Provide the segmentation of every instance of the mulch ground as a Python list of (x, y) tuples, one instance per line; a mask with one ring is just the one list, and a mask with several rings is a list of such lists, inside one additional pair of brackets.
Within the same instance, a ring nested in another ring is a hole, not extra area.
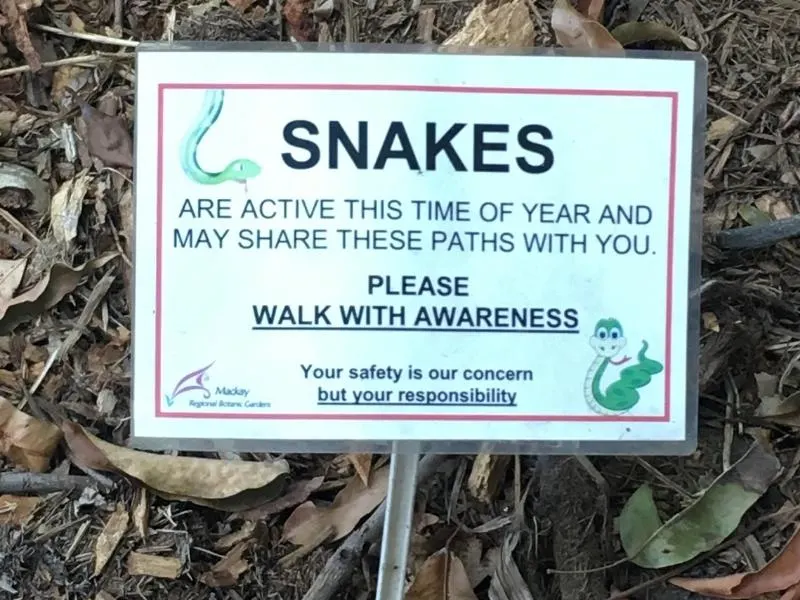
[[(662, 574), (625, 564), (599, 570), (622, 556), (615, 521), (624, 502), (639, 485), (648, 482), (664, 515), (678, 512), (746, 450), (754, 432), (769, 441), (787, 470), (749, 512), (728, 545), (685, 567), (685, 575), (712, 575), (757, 567), (777, 553), (789, 531), (764, 516), (799, 503), (796, 473), (800, 459), (796, 425), (763, 414), (764, 382), (778, 384), (785, 398), (800, 388), (796, 365), (800, 352), (800, 250), (791, 238), (754, 249), (732, 249), (719, 242), (718, 233), (800, 212), (800, 3), (796, 0), (694, 2), (687, 0), (607, 1), (604, 18), (609, 28), (632, 19), (663, 22), (696, 44), (709, 60), (708, 140), (706, 145), (699, 428), (699, 449), (689, 457), (592, 457), (590, 466), (573, 458), (528, 456), (506, 462), (488, 502), (474, 497), (467, 484), (475, 457), (450, 457), (420, 489), (432, 524), (423, 534), (425, 554), (461, 539), (455, 534), (497, 522), (470, 535), (484, 551), (501, 546), (510, 515), (524, 511), (524, 534), (513, 555), (534, 598), (593, 599), (634, 588), (631, 598), (682, 598), (695, 597), (662, 581)], [(0, 165), (22, 165), (36, 172), (52, 195), (66, 184), (88, 186), (77, 207), (81, 222), (72, 229), (67, 221), (76, 209), (66, 200), (58, 224), (35, 197), (0, 179), (0, 260), (28, 259), (20, 290), (41, 279), (59, 261), (76, 267), (113, 251), (125, 255), (130, 227), (130, 172), (108, 141), (121, 121), (106, 121), (93, 110), (131, 120), (133, 97), (132, 49), (112, 40), (272, 40), (294, 38), (341, 42), (441, 42), (460, 29), (475, 0), (377, 0), (373, 8), (360, 0), (287, 0), (280, 6), (269, 0), (212, 0), (197, 3), (139, 0), (65, 0), (43, 3), (0, 0), (0, 24), (6, 25), (0, 44)], [(0, 521), (0, 598), (43, 598), (302, 599), (339, 542), (324, 544), (290, 565), (278, 562), (295, 548), (281, 537), (289, 509), (261, 518), (243, 557), (247, 564), (222, 586), (202, 577), (227, 555), (219, 539), (244, 527), (241, 515), (148, 495), (119, 478), (75, 466), (62, 450), (54, 461), (57, 473), (90, 478), (76, 490), (40, 492), (35, 515), (25, 526)], [(56, 302), (31, 299), (0, 338), (0, 393), (25, 411), (70, 419), (107, 441), (124, 446), (127, 440), (131, 322), (127, 266), (124, 260), (83, 273), (55, 294)], [(330, 501), (354, 472), (351, 462), (335, 456), (287, 455), (293, 480), (326, 479), (314, 496), (315, 503)], [(94, 574), (98, 539), (119, 506), (128, 513), (147, 512), (145, 540), (132, 528), (125, 533), (102, 572)], [(336, 597), (362, 599), (374, 593), (378, 550), (373, 543)], [(132, 552), (177, 558), (180, 574), (136, 574), (130, 563)], [(549, 25), (550, 2), (530, 1), (538, 46), (555, 45)], [(87, 149), (105, 136), (105, 162)], [(52, 33), (52, 28), (101, 36), (87, 39)], [(30, 45), (20, 39), (18, 21), (27, 21)], [(28, 67), (33, 56), (45, 65), (34, 74)], [(1, 467), (5, 475), (19, 470), (9, 459)], [(486, 581), (475, 592), (486, 599)]]

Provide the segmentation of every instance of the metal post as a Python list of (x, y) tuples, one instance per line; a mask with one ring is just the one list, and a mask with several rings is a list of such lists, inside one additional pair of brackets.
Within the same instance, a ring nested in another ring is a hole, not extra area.
[(381, 557), (378, 576), (376, 596), (377, 600), (402, 600), (404, 596), (406, 570), (413, 523), (413, 512), (420, 455), (418, 442), (395, 442), (392, 450), (381, 549)]

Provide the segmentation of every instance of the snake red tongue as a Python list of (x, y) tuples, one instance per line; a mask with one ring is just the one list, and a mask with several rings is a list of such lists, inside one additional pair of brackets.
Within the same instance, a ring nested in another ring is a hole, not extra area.
[(616, 360), (610, 360), (611, 363), (615, 365), (621, 365), (629, 361), (630, 357), (629, 356), (625, 356), (624, 358), (614, 361)]

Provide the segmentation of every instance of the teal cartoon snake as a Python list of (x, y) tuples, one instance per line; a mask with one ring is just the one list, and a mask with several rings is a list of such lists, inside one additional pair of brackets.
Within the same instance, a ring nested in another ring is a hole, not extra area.
[(640, 398), (639, 389), (649, 384), (653, 376), (663, 370), (663, 365), (657, 361), (645, 356), (649, 346), (643, 339), (641, 348), (637, 355), (637, 363), (622, 369), (617, 380), (612, 383), (603, 391), (601, 387), (601, 380), (609, 364), (621, 365), (631, 360), (628, 356), (615, 360), (627, 343), (620, 322), (616, 319), (611, 318), (598, 320), (590, 343), (597, 354), (586, 375), (584, 387), (584, 397), (590, 408), (597, 413), (607, 415), (627, 412), (637, 404)]
[(260, 166), (249, 158), (238, 158), (232, 161), (220, 171), (216, 172), (207, 171), (200, 166), (197, 155), (199, 145), (211, 127), (215, 124), (221, 113), (224, 100), (224, 90), (206, 90), (202, 109), (197, 119), (182, 141), (180, 152), (181, 166), (186, 175), (198, 183), (208, 185), (220, 184), (229, 181), (243, 182), (260, 174), (261, 170)]

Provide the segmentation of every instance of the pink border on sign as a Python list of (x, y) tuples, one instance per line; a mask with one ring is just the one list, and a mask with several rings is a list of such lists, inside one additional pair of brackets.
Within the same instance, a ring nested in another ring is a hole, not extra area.
[[(666, 422), (670, 420), (671, 402), (672, 295), (674, 240), (674, 211), (675, 207), (679, 93), (666, 91), (499, 87), (417, 85), (307, 84), (282, 83), (268, 84), (231, 84), (163, 83), (158, 85), (157, 202), (156, 232), (155, 383), (155, 417), (170, 418), (291, 420), (446, 421), (547, 422)], [(162, 325), (161, 305), (162, 297), (162, 246), (163, 170), (164, 92), (169, 89), (191, 89), (316, 90), (442, 92), (453, 93), (547, 95), (656, 98), (671, 100), (671, 124), (668, 197), (668, 241), (667, 258), (664, 377), (665, 403), (663, 415), (651, 416), (516, 415), (474, 414), (464, 415), (440, 414), (407, 415), (402, 413), (360, 414), (231, 413), (219, 412), (213, 413), (165, 412), (161, 409)]]

